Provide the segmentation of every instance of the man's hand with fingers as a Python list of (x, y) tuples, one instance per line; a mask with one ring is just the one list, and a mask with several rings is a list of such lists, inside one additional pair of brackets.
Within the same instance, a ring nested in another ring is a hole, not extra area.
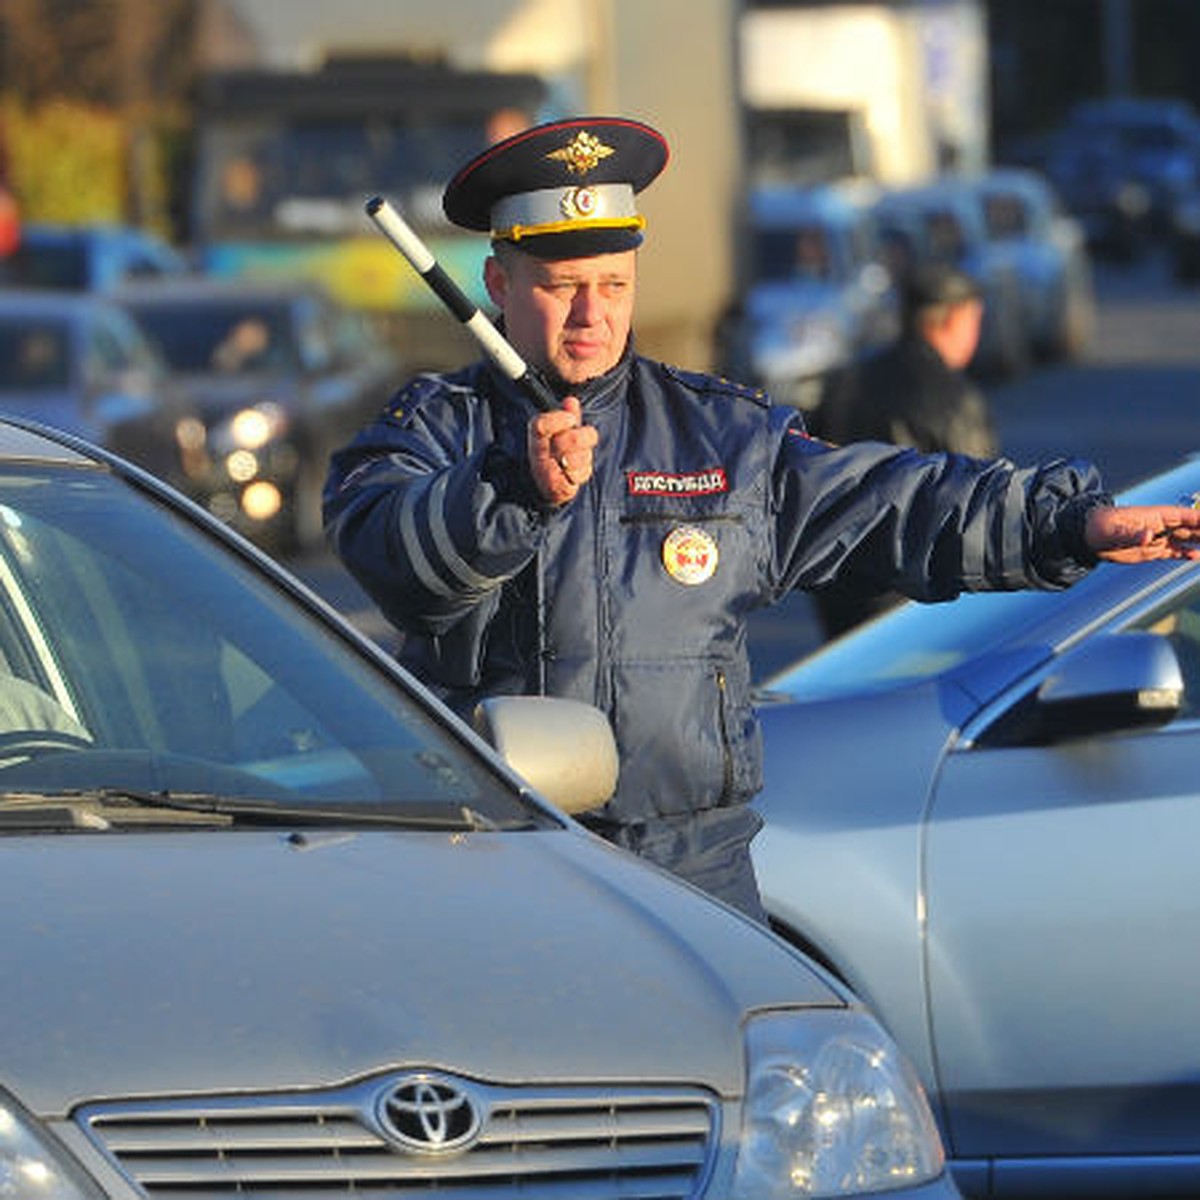
[(551, 504), (561, 505), (571, 501), (592, 475), (594, 450), (598, 443), (598, 433), (594, 427), (583, 424), (580, 403), (576, 397), (568, 396), (564, 400), (561, 408), (552, 412), (536, 414), (529, 423), (527, 441), (530, 470), (539, 493)]

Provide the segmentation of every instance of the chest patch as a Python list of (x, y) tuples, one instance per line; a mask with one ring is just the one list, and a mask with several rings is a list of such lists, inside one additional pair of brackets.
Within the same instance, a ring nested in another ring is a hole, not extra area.
[(630, 495), (641, 496), (700, 496), (727, 492), (729, 488), (727, 476), (724, 468), (716, 467), (697, 472), (683, 473), (669, 473), (657, 471), (627, 471), (627, 487)]
[(718, 547), (715, 538), (702, 529), (692, 526), (679, 526), (668, 532), (662, 546), (662, 560), (667, 573), (679, 583), (689, 586), (701, 584), (710, 579), (716, 571), (718, 563)]

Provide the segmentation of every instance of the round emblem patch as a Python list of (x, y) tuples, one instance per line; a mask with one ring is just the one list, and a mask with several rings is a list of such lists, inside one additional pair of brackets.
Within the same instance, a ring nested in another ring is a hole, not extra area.
[(703, 583), (712, 577), (717, 568), (719, 555), (716, 541), (710, 534), (694, 526), (681, 526), (672, 530), (663, 541), (662, 558), (665, 569), (672, 578), (685, 585), (691, 586)]
[(586, 186), (581, 186), (570, 189), (564, 193), (561, 202), (561, 208), (563, 215), (569, 219), (588, 218), (596, 214), (598, 203), (598, 195), (594, 189)]

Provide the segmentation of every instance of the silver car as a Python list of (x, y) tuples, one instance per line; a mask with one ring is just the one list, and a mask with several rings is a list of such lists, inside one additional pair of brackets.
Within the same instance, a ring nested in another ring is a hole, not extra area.
[(1049, 181), (1037, 171), (1013, 167), (995, 169), (972, 179), (982, 200), (989, 241), (1011, 248), (1020, 283), (1029, 344), (1040, 357), (1051, 359), (1078, 359), (1090, 341), (1095, 324), (1095, 295), (1092, 265), (1082, 224), (1065, 212)]
[(64, 1199), (255, 1196), (822, 1197), (892, 1191), (921, 1200), (955, 1200), (935, 1124), (913, 1070), (851, 993), (761, 927), (597, 839), (541, 797), (582, 808), (609, 795), (616, 779), (611, 733), (596, 709), (533, 697), (497, 701), (480, 714), (479, 725), (544, 791), (537, 795), (480, 738), (261, 552), (146, 476), (75, 441), (0, 420), (0, 902), (6, 915), (0, 985), (0, 1196)]
[[(933, 1099), (958, 1183), (968, 1195), (1181, 1194), (1200, 1190), (1200, 1027), (1195, 1012), (1200, 963), (1192, 938), (1200, 920), (1195, 848), (1200, 839), (1200, 564), (1173, 562), (1132, 567), (1103, 564), (1067, 592), (975, 595), (944, 605), (907, 604), (768, 681), (761, 708), (766, 744), (765, 829), (753, 846), (767, 908), (785, 937), (820, 958), (872, 1006), (915, 1063)], [(1196, 502), (1200, 489), (1200, 459), (1138, 486), (1128, 502)]]
[(192, 430), (199, 424), (196, 410), (142, 331), (124, 310), (100, 296), (35, 288), (0, 288), (0, 412), (33, 420), (84, 438), (133, 461), (177, 487), (186, 481), (186, 447)]
[(809, 410), (818, 402), (825, 377), (895, 339), (899, 332), (899, 307), (893, 280), (885, 267), (872, 210), (879, 192), (866, 182), (848, 181), (813, 187), (763, 187), (753, 190), (748, 198), (746, 284), (741, 304), (722, 326), (722, 371), (731, 377), (754, 381), (770, 391), (775, 400)]

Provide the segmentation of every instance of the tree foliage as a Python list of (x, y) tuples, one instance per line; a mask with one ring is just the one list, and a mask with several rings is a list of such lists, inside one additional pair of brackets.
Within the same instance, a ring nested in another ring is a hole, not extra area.
[(164, 227), (174, 206), (174, 188), (163, 164), (171, 159), (168, 144), (184, 135), (196, 68), (195, 44), (200, 0), (0, 0), (0, 166), (26, 220), (125, 220)]

